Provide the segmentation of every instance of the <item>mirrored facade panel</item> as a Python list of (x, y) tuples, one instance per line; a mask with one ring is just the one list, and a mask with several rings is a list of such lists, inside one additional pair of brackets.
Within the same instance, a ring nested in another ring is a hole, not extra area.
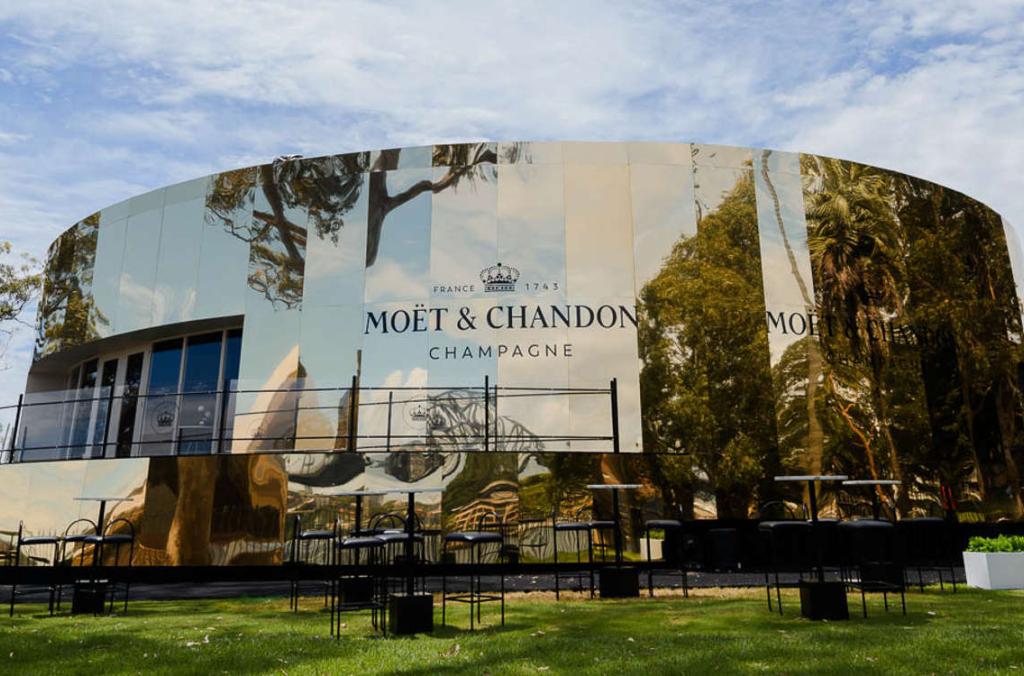
[(598, 164), (625, 165), (628, 161), (626, 149), (628, 144), (617, 142), (563, 142), (562, 147), (562, 161), (566, 164)]
[(232, 452), (253, 452), (261, 450), (283, 450), (293, 447), (301, 398), (297, 391), (306, 385), (299, 375), (299, 355), (301, 324), (301, 312), (297, 310), (273, 310), (261, 305), (260, 310), (247, 313), (243, 332), (241, 358), (235, 406)]
[(209, 190), (210, 176), (205, 176), (172, 185), (164, 189), (164, 207), (181, 202), (190, 202), (196, 200), (204, 200)]
[(824, 473), (824, 450), (830, 443), (823, 424), (822, 362), (818, 342), (819, 327), (803, 207), (802, 183), (799, 175), (773, 170), (775, 151), (754, 151), (754, 175), (768, 334), (781, 465), (788, 472)]
[(36, 358), (100, 338), (100, 327), (105, 328), (109, 320), (97, 313), (92, 291), (100, 214), (96, 213), (64, 232), (49, 248), (42, 283), (42, 289), (37, 316), (37, 331)]
[[(26, 515), (24, 510), (29, 501), (31, 477), (34, 468), (41, 466), (33, 463), (22, 463), (14, 464), (6, 463), (0, 475), (0, 479), (3, 483), (4, 499), (0, 501), (0, 530), (6, 535), (17, 532), (20, 524), (24, 523)], [(35, 527), (29, 523), (24, 526), (30, 529)], [(7, 543), (9, 538), (5, 537), (0, 542)], [(32, 530), (28, 530), (30, 534), (35, 534)]]
[(430, 251), (431, 199), (434, 187), (432, 168), (371, 173), (369, 180), (369, 214), (367, 230), (365, 299), (368, 303), (401, 300), (424, 300), (428, 297), (430, 268)]
[(561, 164), (563, 160), (562, 142), (498, 142), (498, 160), (500, 164)]
[(199, 266), (196, 318), (213, 317), (240, 314), (244, 313), (249, 257), (248, 228), (251, 223), (253, 198), (256, 180), (256, 170), (251, 168), (221, 173), (212, 178), (206, 198), (206, 208)]
[(97, 317), (102, 317), (106, 321), (97, 321), (97, 329), (100, 337), (106, 337), (116, 332), (121, 276), (125, 252), (125, 246), (127, 231), (127, 218), (107, 221), (105, 210), (101, 216), (101, 226), (98, 233), (95, 263), (93, 275), (92, 293)]
[(433, 146), (432, 157), (432, 163), (434, 167), (451, 167), (482, 164), (487, 163), (496, 164), (498, 159), (498, 144), (493, 142), (482, 142), (480, 143), (448, 144)]
[(203, 196), (192, 200), (175, 202), (164, 207), (154, 292), (152, 324), (157, 326), (194, 319), (198, 294), (198, 274), (204, 225), (205, 201)]
[(248, 241), (249, 251), (247, 310), (255, 304), (262, 304), (274, 309), (296, 309), (301, 306), (307, 241), (306, 222), (308, 218), (307, 205), (314, 196), (310, 189), (315, 182), (302, 167), (308, 166), (298, 160), (262, 166), (258, 169), (251, 224), (244, 236)]
[(1020, 235), (1017, 230), (1007, 219), (1002, 218), (1004, 234), (1007, 244), (1008, 253), (1011, 263), (1011, 270), (1013, 275), (1015, 290), (1018, 304), (1024, 312), (1024, 247), (1022, 247)]
[(22, 519), (28, 531), (43, 535), (62, 535), (66, 532), (73, 534), (93, 531), (91, 525), (85, 522), (75, 523), (80, 518), (90, 519), (94, 523), (98, 514), (98, 504), (75, 499), (87, 496), (83, 492), (87, 464), (83, 462), (47, 462), (34, 465), (31, 474), (28, 499), (22, 506)]
[(690, 143), (632, 142), (627, 144), (628, 161), (632, 165), (671, 165), (688, 166), (692, 164)]
[(694, 165), (714, 167), (740, 169), (749, 169), (752, 161), (752, 150), (748, 148), (743, 148), (731, 146), (700, 144), (692, 144), (691, 149)]
[(369, 195), (369, 176), (361, 165), (350, 156), (338, 156), (307, 161), (316, 165), (310, 170), (315, 172), (317, 178), (313, 181), (320, 206), (310, 210), (306, 264), (304, 274), (303, 300), (304, 306), (352, 304), (362, 302), (364, 294), (364, 281)]
[(516, 279), (516, 291), (521, 294), (561, 299), (565, 297), (566, 248), (563, 180), (564, 170), (560, 165), (538, 166), (523, 163), (512, 166), (498, 166), (497, 230), (497, 261), (513, 268), (520, 273)]
[[(496, 164), (480, 164), (464, 175), (457, 185), (433, 195), (430, 237), (430, 295), (437, 300), (480, 297), (486, 294), (482, 270), (498, 262), (497, 206), (499, 191), (497, 168)], [(456, 167), (435, 167), (432, 182), (439, 185), (448, 180), (451, 173), (460, 169)]]
[(146, 211), (133, 213), (127, 220), (125, 250), (130, 253), (124, 257), (121, 273), (117, 314), (118, 321), (117, 332), (121, 333), (146, 328), (152, 324), (156, 277), (159, 258), (163, 209), (159, 207)]
[(632, 217), (629, 196), (629, 173), (626, 164), (608, 166), (594, 165), (565, 165), (565, 218), (567, 297), (571, 300), (577, 298), (590, 298), (631, 300), (634, 296)]
[(360, 306), (305, 307), (301, 314), (301, 330), (299, 361), (306, 389), (301, 395), (297, 427), (296, 450), (348, 450), (349, 435), (358, 432), (359, 398), (358, 392), (353, 398), (351, 391), (352, 378), (360, 375), (363, 338), (362, 328), (363, 312)]
[[(638, 452), (642, 450), (637, 342), (634, 306), (616, 306), (594, 303), (597, 325), (571, 331), (573, 356), (569, 361), (569, 387), (573, 390), (607, 390), (615, 387), (618, 401), (614, 409), (618, 419), (618, 444), (620, 452)], [(613, 410), (610, 395), (604, 392), (589, 394), (578, 392), (569, 397), (569, 432), (574, 437), (583, 437), (570, 442), (570, 449), (588, 452), (611, 452), (615, 450), (613, 435)]]
[[(514, 453), (465, 453), (459, 455), (459, 466), (447, 475), (441, 501), (442, 511), (441, 526), (448, 532), (459, 532), (515, 528), (518, 524), (518, 455)], [(486, 562), (498, 562), (500, 554), (500, 544), (479, 552), (480, 560)], [(467, 550), (451, 549), (457, 561), (469, 561)]]
[(630, 169), (630, 199), (632, 210), (635, 277), (635, 290), (638, 297), (642, 296), (644, 287), (658, 276), (667, 265), (677, 243), (696, 234), (696, 217), (694, 207), (693, 171), (688, 163), (679, 165), (631, 164)]

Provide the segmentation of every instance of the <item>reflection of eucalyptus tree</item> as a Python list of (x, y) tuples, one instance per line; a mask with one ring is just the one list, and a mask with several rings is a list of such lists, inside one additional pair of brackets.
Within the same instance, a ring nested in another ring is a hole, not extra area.
[(400, 149), (381, 150), (373, 166), (374, 171), (369, 175), (369, 204), (366, 261), (366, 266), (370, 267), (375, 263), (378, 253), (384, 222), (389, 213), (420, 195), (429, 192), (435, 194), (458, 185), (464, 179), (486, 178), (481, 165), (497, 163), (497, 156), (493, 144), (479, 143), (435, 147), (433, 165), (447, 167), (446, 173), (437, 180), (423, 179), (414, 183), (404, 190), (393, 195), (388, 191), (386, 169), (398, 168)]
[[(699, 475), (706, 475), (715, 493), (719, 517), (746, 516), (753, 499), (763, 498), (774, 488), (763, 480), (773, 474), (778, 464), (762, 287), (752, 173), (743, 172), (717, 209), (703, 211), (696, 236), (679, 239), (659, 272), (640, 292), (641, 397), (644, 404), (644, 448), (677, 450), (682, 454), (657, 462), (661, 478), (689, 482)], [(693, 513), (693, 486), (661, 484), (663, 492), (679, 491), (684, 513)]]
[[(799, 341), (806, 350), (806, 420), (806, 449), (809, 455), (808, 471), (812, 474), (821, 474), (823, 462), (823, 448), (824, 434), (817, 410), (817, 391), (821, 374), (821, 357), (815, 341)], [(784, 223), (779, 195), (774, 185), (769, 167), (769, 160), (772, 150), (764, 150), (761, 156), (760, 169), (761, 175), (771, 197), (775, 219), (787, 256), (791, 274), (797, 285), (806, 311), (812, 313), (815, 309), (815, 300), (812, 296), (807, 283), (800, 271), (796, 256)], [(788, 390), (780, 387), (777, 397), (782, 397)], [(784, 426), (779, 424), (780, 438), (784, 433)]]
[[(902, 479), (902, 471), (892, 433), (889, 394), (884, 389), (891, 355), (888, 342), (868, 336), (868, 327), (903, 315), (905, 276), (903, 261), (905, 246), (895, 212), (891, 175), (876, 168), (835, 159), (805, 156), (803, 171), (811, 180), (810, 190), (805, 195), (812, 265), (818, 278), (819, 308), (825, 314), (857, 328), (821, 342), (832, 365), (825, 376), (826, 387), (847, 427), (858, 439), (864, 451), (872, 478), (880, 478), (874, 437), (878, 433), (892, 478)], [(853, 367), (846, 369), (848, 378), (841, 378), (841, 369), (836, 367), (840, 349), (848, 349), (856, 361), (866, 361), (869, 367), (865, 374)], [(857, 406), (857, 395), (867, 385), (870, 406)], [(903, 506), (907, 505), (908, 491), (899, 491)], [(857, 410), (866, 420), (857, 420)]]
[(1022, 359), (1020, 315), (1000, 217), (985, 206), (961, 194), (918, 179), (900, 177), (896, 184), (900, 202), (899, 216), (913, 241), (908, 258), (914, 323), (951, 337), (953, 344), (930, 345), (923, 355), (932, 371), (952, 369), (952, 377), (931, 381), (934, 418), (948, 420), (959, 435), (942, 434), (934, 454), (946, 485), (956, 485), (962, 473), (964, 450), (969, 454), (983, 504), (1002, 488), (1010, 499), (1010, 512), (1018, 517), (1024, 514), (1019, 467), (1024, 460), (1024, 431), (1021, 427), (1021, 407), (1018, 366)]
[[(364, 182), (365, 162), (359, 155), (337, 155), (305, 160), (283, 160), (251, 170), (240, 170), (221, 173), (215, 179), (206, 201), (208, 222), (219, 223), (227, 232), (250, 245), (249, 286), (273, 303), (295, 308), (301, 301), (308, 227), (319, 237), (337, 243), (346, 218), (357, 201)], [(261, 192), (268, 208), (247, 210), (257, 188)], [(305, 222), (295, 223), (288, 210), (298, 210), (306, 218)]]
[(100, 215), (96, 213), (85, 219), (59, 237), (50, 248), (45, 273), (42, 280), (42, 293), (37, 314), (38, 319), (36, 349), (39, 356), (101, 338), (98, 327), (108, 325), (109, 321), (96, 305), (92, 293), (93, 275)]

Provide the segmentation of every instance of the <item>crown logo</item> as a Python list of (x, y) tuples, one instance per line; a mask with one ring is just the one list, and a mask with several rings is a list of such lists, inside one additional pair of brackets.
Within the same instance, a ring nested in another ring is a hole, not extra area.
[(485, 268), (480, 272), (480, 278), (484, 285), (486, 292), (510, 292), (515, 290), (515, 286), (520, 274), (519, 270), (513, 267), (498, 262), (496, 265)]
[(414, 422), (425, 422), (429, 420), (430, 414), (428, 407), (421, 403), (419, 403), (410, 409), (409, 416)]
[(156, 421), (157, 427), (164, 428), (172, 426), (174, 419), (174, 415), (171, 411), (165, 410), (157, 414)]

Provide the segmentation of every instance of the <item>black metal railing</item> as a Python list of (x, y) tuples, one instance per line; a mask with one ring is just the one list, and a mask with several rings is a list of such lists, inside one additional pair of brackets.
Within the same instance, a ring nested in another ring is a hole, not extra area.
[[(355, 376), (348, 387), (307, 387), (304, 380), (295, 380), (275, 388), (245, 388), (232, 381), (217, 389), (142, 393), (118, 387), (101, 387), (84, 394), (80, 389), (23, 394), (15, 405), (0, 406), (0, 463), (162, 455), (198, 455), (233, 452), (434, 451), (487, 451), (546, 450), (562, 443), (560, 450), (620, 452), (617, 380), (602, 388), (516, 387), (494, 385), (487, 376), (482, 384), (455, 387), (361, 386)], [(578, 434), (569, 420), (578, 416), (577, 427), (609, 430), (604, 434)], [(545, 415), (543, 405), (554, 400), (565, 412), (560, 415)], [(577, 403), (581, 398), (604, 399), (606, 403)]]

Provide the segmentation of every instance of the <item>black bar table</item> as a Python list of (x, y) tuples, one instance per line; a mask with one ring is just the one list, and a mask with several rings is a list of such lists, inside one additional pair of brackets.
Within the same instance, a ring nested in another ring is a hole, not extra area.
[[(846, 480), (841, 483), (845, 486), (869, 486), (873, 487), (880, 486), (897, 486), (902, 484), (901, 480), (881, 479), (864, 479), (862, 480)], [(877, 491), (872, 488), (871, 493), (873, 513), (873, 517), (876, 521), (881, 519), (881, 505), (879, 501)]]
[(599, 588), (601, 598), (624, 598), (639, 597), (639, 572), (635, 566), (624, 566), (622, 554), (622, 531), (619, 510), (619, 490), (634, 490), (642, 488), (642, 484), (591, 484), (586, 487), (592, 491), (609, 490), (612, 495), (614, 550), (615, 548), (615, 563), (614, 567), (604, 566), (600, 569)]
[(807, 484), (810, 505), (812, 529), (816, 558), (816, 580), (800, 581), (801, 611), (803, 616), (813, 620), (844, 620), (849, 619), (845, 584), (841, 581), (826, 581), (824, 575), (823, 548), (820, 536), (816, 490), (816, 484), (820, 482), (840, 482), (850, 479), (845, 475), (786, 475), (773, 478), (778, 482), (799, 482)]
[[(86, 613), (101, 614), (104, 609), (108, 585), (107, 581), (92, 579), (85, 581), (76, 581), (73, 587), (72, 608), (72, 614)], [(125, 497), (87, 496), (73, 498), (80, 502), (99, 502), (99, 511), (95, 526), (95, 534), (99, 540), (94, 546), (93, 553), (93, 566), (97, 564), (98, 558), (102, 556), (102, 541), (105, 530), (105, 523), (107, 503), (119, 503), (129, 500)]]
[(443, 488), (397, 488), (389, 492), (407, 493), (407, 512), (405, 520), (405, 541), (403, 566), (405, 574), (405, 592), (391, 595), (389, 599), (389, 627), (392, 634), (401, 635), (429, 632), (433, 630), (433, 595), (428, 593), (415, 594), (416, 565), (414, 541), (415, 533), (415, 495), (422, 493), (441, 493)]

